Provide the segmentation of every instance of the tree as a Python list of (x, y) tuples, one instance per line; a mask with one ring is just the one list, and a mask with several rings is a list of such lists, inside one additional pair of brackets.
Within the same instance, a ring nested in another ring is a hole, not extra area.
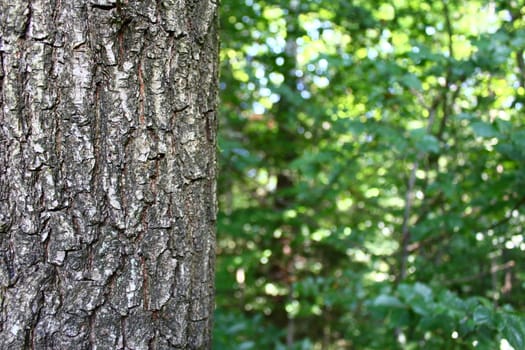
[(0, 65), (0, 285), (0, 348), (65, 349), (201, 349), (210, 347), (214, 289), (216, 138), (217, 63), (218, 46), (216, 4), (213, 0), (159, 1), (118, 0), (58, 1), (51, 0), (15, 1), (1, 0), (0, 5), (1, 20)]
[(516, 349), (525, 349), (525, 276), (518, 267), (524, 264), (525, 138), (523, 107), (525, 92), (525, 20), (522, 1), (315, 0), (227, 0), (221, 5), (221, 86), (220, 171), (229, 175), (219, 179), (220, 210), (218, 221), (217, 304), (214, 347), (234, 349), (468, 349), (506, 348), (505, 341)]

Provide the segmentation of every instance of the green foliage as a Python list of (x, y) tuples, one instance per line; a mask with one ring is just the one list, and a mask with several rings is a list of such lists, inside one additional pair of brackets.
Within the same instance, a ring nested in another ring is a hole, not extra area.
[(221, 3), (222, 52), (219, 202), (215, 349), (470, 349), (525, 348), (525, 274), (519, 269), (525, 262), (523, 233), (525, 196), (525, 56), (525, 18), (521, 1), (507, 1), (317, 0), (313, 1), (225, 0)]
[[(490, 301), (485, 298), (473, 297), (462, 299), (455, 294), (447, 290), (439, 291), (436, 295), (432, 288), (420, 283), (416, 283), (411, 285), (403, 284), (398, 287), (396, 295), (381, 294), (369, 303), (375, 317), (393, 321), (388, 325), (392, 331), (403, 335), (401, 339), (406, 339), (405, 333), (410, 333), (410, 338), (418, 340), (412, 345), (427, 348), (453, 348), (459, 346), (493, 349), (497, 340), (506, 339), (510, 345), (517, 349), (523, 348), (523, 341), (525, 334), (523, 319), (511, 313), (501, 311), (493, 307)], [(411, 344), (402, 341), (406, 347), (411, 347)]]

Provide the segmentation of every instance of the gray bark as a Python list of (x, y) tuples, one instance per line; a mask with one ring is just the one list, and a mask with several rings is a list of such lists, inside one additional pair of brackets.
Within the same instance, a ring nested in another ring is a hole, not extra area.
[(216, 139), (217, 50), (217, 4), (212, 0), (0, 0), (0, 349), (210, 349), (214, 286)]

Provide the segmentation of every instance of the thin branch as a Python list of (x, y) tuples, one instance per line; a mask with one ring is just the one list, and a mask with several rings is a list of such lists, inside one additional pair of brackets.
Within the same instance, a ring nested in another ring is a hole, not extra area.
[(520, 74), (518, 76), (520, 87), (525, 88), (525, 64), (523, 56), (524, 52), (524, 50), (518, 50), (516, 53), (516, 60), (519, 71)]
[(454, 55), (453, 46), (453, 41), (452, 39), (453, 35), (453, 31), (451, 22), (450, 17), (450, 13), (447, 0), (442, 0), (443, 7), (445, 20), (445, 24), (448, 38), (448, 43), (449, 57), (452, 58), (456, 55)]
[[(420, 161), (425, 157), (425, 152), (421, 151), (417, 155), (412, 167), (408, 182), (407, 190), (405, 198), (405, 205), (403, 217), (402, 228), (401, 256), (400, 259), (400, 271), (396, 282), (398, 283), (406, 277), (406, 265), (408, 257), (408, 247), (411, 237), (409, 227), (409, 223), (413, 200), (416, 175)], [(436, 107), (440, 99), (436, 99), (433, 104), (433, 109), (429, 110), (429, 117), (427, 127), (427, 131), (431, 130), (435, 119)]]
[[(412, 167), (408, 182), (407, 190), (405, 198), (405, 205), (403, 217), (402, 228), (401, 254), (400, 261), (400, 270), (396, 280), (397, 284), (406, 277), (407, 264), (408, 256), (410, 252), (409, 245), (411, 238), (409, 227), (410, 216), (413, 203), (414, 190), (417, 171), (420, 163), (425, 156), (425, 152), (419, 152), (417, 155)], [(441, 101), (443, 108), (443, 116), (438, 134), (438, 139), (441, 139), (446, 123), (450, 108), (447, 94), (450, 87), (450, 82), (452, 79), (452, 70), (451, 61), (454, 57), (453, 44), (453, 34), (448, 5), (446, 0), (443, 0), (445, 22), (448, 39), (449, 61), (448, 61), (445, 87), (442, 93), (435, 98), (429, 111), (429, 117), (427, 127), (427, 133), (431, 134), (435, 119), (437, 107)], [(450, 103), (453, 103), (459, 94), (459, 86)], [(419, 100), (423, 100), (422, 96), (413, 92)]]
[(487, 231), (495, 228), (506, 223), (511, 220), (513, 211), (516, 210), (524, 204), (525, 204), (525, 196), (522, 196), (517, 203), (513, 206), (508, 215), (491, 225), (483, 231)]
[(490, 270), (481, 272), (477, 274), (464, 277), (447, 281), (444, 282), (444, 285), (447, 286), (457, 284), (461, 284), (474, 281), (488, 275), (493, 275), (498, 272), (506, 270), (511, 269), (517, 264), (512, 260), (502, 265), (495, 265), (490, 268)]
[[(436, 236), (432, 236), (425, 239), (408, 245), (407, 248), (408, 253), (414, 252), (437, 241), (442, 241), (450, 236), (453, 232), (445, 232)], [(483, 229), (479, 230), (479, 232), (486, 232), (494, 229), (506, 223), (512, 219), (512, 212), (518, 209), (525, 204), (525, 196), (522, 196), (514, 205), (510, 210), (508, 215), (501, 219), (488, 226)]]
[(452, 75), (452, 61), (455, 57), (454, 53), (453, 30), (450, 18), (450, 13), (448, 5), (447, 0), (442, 0), (445, 22), (446, 33), (447, 33), (449, 59), (448, 59), (443, 96), (442, 112), (443, 114), (439, 129), (437, 137), (440, 141), (446, 125), (446, 122), (450, 113), (451, 106), (453, 106), (458, 95), (460, 90), (459, 85), (457, 88), (449, 102), (448, 97), (448, 91), (451, 87)]

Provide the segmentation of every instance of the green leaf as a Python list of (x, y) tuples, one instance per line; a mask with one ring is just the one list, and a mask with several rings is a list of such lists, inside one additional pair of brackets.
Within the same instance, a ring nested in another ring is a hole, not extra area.
[(420, 151), (434, 153), (439, 153), (440, 148), (439, 140), (434, 136), (427, 133), (425, 129), (421, 128), (419, 129), (415, 129), (411, 131), (411, 136), (415, 141), (415, 147)]
[(484, 324), (488, 324), (492, 323), (492, 315), (491, 310), (490, 310), (486, 307), (480, 305), (474, 310), (473, 317), (475, 323), (479, 325)]
[(399, 285), (398, 291), (400, 295), (404, 300), (413, 310), (416, 313), (423, 316), (430, 315), (435, 304), (432, 301), (433, 297), (433, 293), (431, 289), (427, 286), (423, 284), (418, 282), (413, 285)]
[(441, 313), (432, 314), (434, 313), (422, 317), (419, 323), (419, 327), (425, 330), (431, 330), (440, 329), (448, 331), (452, 329), (454, 324), (453, 320), (445, 314)]
[(414, 286), (414, 290), (418, 295), (422, 296), (425, 301), (431, 301), (433, 297), (432, 289), (427, 286), (424, 284), (417, 282)]
[(421, 82), (415, 75), (411, 74), (405, 74), (405, 75), (401, 77), (401, 82), (404, 86), (408, 88), (417, 90), (421, 90), (422, 87)]
[(408, 326), (411, 324), (411, 316), (407, 309), (396, 308), (393, 308), (389, 309), (389, 322), (399, 327), (403, 327)]
[(515, 145), (516, 144), (521, 150), (525, 150), (525, 130), (517, 130), (511, 133), (511, 138)]
[(414, 295), (413, 286), (406, 284), (400, 284), (398, 288), (398, 292), (402, 299), (406, 301), (409, 301), (414, 298)]
[(423, 316), (427, 316), (432, 314), (432, 312), (431, 308), (433, 305), (426, 302), (425, 300), (418, 298), (419, 299), (414, 299), (411, 304), (411, 306), (414, 312), (419, 315)]
[(487, 137), (485, 138), (493, 137), (497, 137), (499, 134), (495, 128), (489, 123), (483, 122), (475, 122), (471, 124), (471, 126), (475, 134), (480, 137)]
[(399, 308), (403, 308), (406, 306), (399, 299), (393, 296), (385, 295), (380, 295), (374, 300), (373, 305), (377, 307)]
[(241, 343), (238, 348), (240, 350), (246, 350), (255, 348), (255, 342), (251, 341), (246, 341), (242, 343)]
[(470, 120), (474, 118), (474, 116), (472, 114), (463, 112), (456, 115), (456, 118), (459, 120)]
[(433, 153), (438, 153), (440, 149), (439, 140), (438, 142), (437, 138), (432, 135), (424, 135), (419, 144), (420, 145), (422, 150)]
[(524, 320), (516, 316), (512, 315), (505, 315), (503, 322), (503, 326), (502, 335), (516, 350), (525, 348), (525, 327)]
[(515, 34), (515, 37), (511, 39), (510, 44), (511, 42), (511, 46), (517, 50), (523, 50), (525, 47), (525, 30), (523, 29), (518, 29)]

